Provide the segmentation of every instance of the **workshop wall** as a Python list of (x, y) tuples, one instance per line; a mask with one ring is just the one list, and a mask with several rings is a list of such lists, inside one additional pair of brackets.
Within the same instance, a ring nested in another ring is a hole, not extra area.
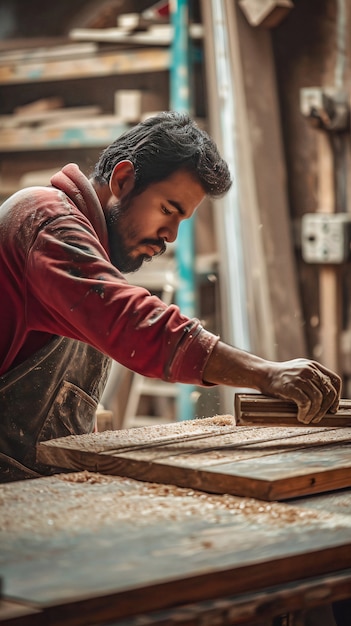
[[(281, 113), (281, 119), (288, 176), (287, 181), (292, 223), (292, 230), (295, 234), (296, 254), (299, 280), (305, 320), (309, 355), (334, 367), (343, 375), (346, 386), (350, 375), (350, 262), (332, 266), (325, 264), (309, 264), (304, 262), (301, 247), (301, 220), (304, 214), (317, 213), (350, 215), (350, 138), (349, 115), (351, 66), (351, 4), (343, 0), (295, 0), (293, 9), (277, 28), (272, 31)], [(346, 126), (336, 130), (323, 126), (318, 111), (312, 110), (309, 116), (303, 114), (304, 95), (309, 88), (316, 88), (316, 94), (327, 93), (342, 94), (346, 112)]]
[[(318, 94), (333, 89), (346, 94), (346, 108), (349, 104), (351, 29), (351, 8), (346, 0), (319, 0), (261, 3), (279, 9), (270, 13), (276, 17), (249, 24), (248, 7), (256, 5), (248, 0), (236, 2), (241, 50), (256, 51), (250, 58), (244, 53), (242, 60), (243, 82), (248, 110), (253, 166), (255, 172), (259, 210), (266, 216), (264, 250), (268, 276), (268, 304), (272, 311), (277, 357), (283, 359), (296, 356), (295, 351), (322, 361), (342, 374), (347, 391), (351, 374), (351, 311), (349, 258), (340, 264), (306, 263), (302, 248), (302, 218), (305, 214), (324, 213), (332, 221), (334, 213), (350, 216), (350, 145), (349, 120), (343, 131), (323, 129), (315, 114), (307, 115), (302, 111), (302, 90), (315, 87)], [(114, 28), (118, 16), (126, 12), (141, 11), (154, 3), (149, 0), (107, 0), (103, 2), (88, 0), (63, 1), (50, 7), (42, 0), (0, 0), (0, 49), (4, 69), (4, 54), (16, 53), (23, 42), (34, 49), (49, 42), (63, 45), (73, 28)], [(57, 75), (51, 80), (3, 80), (1, 84), (1, 116), (11, 116), (17, 108), (38, 100), (60, 96), (67, 107), (99, 107), (101, 115), (113, 115), (116, 75), (106, 75), (92, 78), (78, 82), (78, 77), (57, 82)], [(40, 147), (21, 149), (0, 145), (0, 171), (1, 191), (3, 198), (24, 183), (32, 183), (31, 170), (56, 169), (70, 160), (76, 160), (88, 173), (102, 147), (88, 144), (84, 145), (53, 150)], [(118, 77), (120, 88), (129, 89), (135, 85), (136, 75), (138, 88), (157, 92), (166, 109), (170, 100), (166, 67), (161, 71), (126, 72)], [(220, 332), (222, 324), (219, 313), (219, 293), (216, 273), (208, 272), (214, 283), (206, 282), (201, 293), (202, 309), (211, 329)], [(197, 245), (200, 253), (215, 254), (221, 242), (217, 240), (211, 207), (205, 207), (197, 228)], [(198, 65), (195, 73), (196, 115), (207, 124), (211, 90), (206, 82), (204, 66)], [(288, 232), (280, 235), (279, 208), (285, 202), (289, 212)], [(197, 1), (191, 4), (195, 21), (201, 21), (203, 4)], [(272, 149), (273, 140), (279, 145), (278, 131), (282, 135), (283, 153)], [(293, 248), (295, 266), (287, 262), (286, 250)], [(267, 66), (268, 44), (272, 44), (273, 66)], [(278, 106), (273, 112), (271, 103), (275, 104), (273, 91), (278, 93)], [(286, 189), (286, 196), (277, 197), (278, 181), (280, 192)], [(255, 90), (255, 82), (270, 93)], [(260, 48), (267, 53), (263, 59), (257, 52)], [(257, 334), (263, 336), (263, 323)], [(19, 58), (18, 67), (23, 69), (23, 63)], [(257, 310), (252, 317), (257, 322)], [(7, 128), (7, 137), (13, 137)], [(35, 133), (39, 137), (39, 124)]]

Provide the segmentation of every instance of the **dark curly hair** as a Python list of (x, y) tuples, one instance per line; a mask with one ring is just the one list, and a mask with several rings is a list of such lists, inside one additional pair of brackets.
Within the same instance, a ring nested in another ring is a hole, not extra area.
[(108, 183), (115, 165), (122, 160), (129, 160), (133, 163), (135, 170), (135, 182), (134, 193), (139, 193), (151, 183), (163, 180), (179, 169), (183, 169), (194, 175), (203, 188), (206, 194), (212, 197), (219, 197), (228, 191), (232, 183), (228, 166), (219, 153), (216, 145), (206, 132), (201, 129), (187, 114), (173, 111), (168, 111), (153, 116), (140, 123), (125, 132), (103, 151), (95, 167), (93, 176), (95, 180), (101, 184)]

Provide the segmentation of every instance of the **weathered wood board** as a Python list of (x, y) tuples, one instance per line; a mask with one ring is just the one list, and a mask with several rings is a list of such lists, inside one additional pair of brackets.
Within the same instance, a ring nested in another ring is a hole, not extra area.
[(289, 618), (294, 619), (293, 613), (299, 615), (309, 613), (309, 609), (318, 607), (324, 616), (326, 612), (325, 606), (321, 607), (321, 599), (328, 597), (334, 601), (349, 599), (351, 587), (351, 569), (341, 572), (310, 578), (305, 580), (269, 588), (260, 592), (230, 595), (223, 598), (192, 603), (142, 615), (129, 617), (118, 621), (118, 626), (185, 626), (222, 625), (241, 626), (245, 624), (249, 626), (266, 626), (278, 623), (286, 623), (282, 617), (290, 614)]
[[(282, 610), (283, 595), (289, 596), (289, 583), (344, 570), (351, 567), (351, 515), (344, 513), (341, 503), (333, 512), (281, 503), (269, 503), (227, 495), (212, 495), (193, 490), (86, 472), (81, 472), (0, 485), (0, 575), (3, 580), (4, 600), (20, 602), (38, 611), (38, 624), (74, 626), (102, 623), (182, 604), (265, 590), (276, 585), (285, 585), (285, 592), (277, 595)], [(260, 617), (251, 604), (249, 618)], [(351, 497), (348, 491), (343, 497)]]
[(173, 484), (214, 493), (228, 493), (271, 501), (334, 490), (351, 486), (351, 428), (276, 428), (236, 427), (232, 416), (218, 416), (213, 418), (153, 427), (148, 427), (68, 437), (43, 443), (38, 446), (38, 456), (41, 462), (56, 467), (71, 470), (91, 470), (113, 475), (127, 476), (140, 480)]
[(11, 626), (47, 626), (47, 622), (45, 622), (43, 613), (32, 607), (20, 602), (4, 600), (0, 598), (0, 623), (5, 624), (11, 624)]
[[(307, 426), (297, 420), (297, 407), (295, 403), (281, 400), (265, 396), (260, 394), (250, 393), (245, 394), (239, 393), (235, 395), (235, 421), (238, 426), (290, 426), (303, 427)], [(322, 427), (351, 427), (351, 400), (347, 399), (341, 399), (339, 405), (338, 411), (334, 414), (328, 412), (319, 423), (311, 423), (310, 426)]]

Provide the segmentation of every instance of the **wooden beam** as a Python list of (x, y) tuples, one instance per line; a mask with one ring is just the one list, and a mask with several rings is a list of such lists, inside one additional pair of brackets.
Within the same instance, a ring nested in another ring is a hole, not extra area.
[[(299, 356), (307, 356), (303, 316), (300, 298), (292, 228), (287, 190), (287, 175), (280, 118), (281, 117), (272, 45), (271, 33), (264, 29), (254, 29), (248, 24), (241, 11), (237, 10), (238, 35), (241, 53), (243, 80), (243, 87), (246, 99), (246, 114), (248, 122), (248, 139), (251, 156), (258, 211), (257, 225), (261, 236), (268, 284), (268, 296), (272, 312), (275, 356), (279, 361)], [(246, 248), (250, 248), (249, 232), (247, 236)]]

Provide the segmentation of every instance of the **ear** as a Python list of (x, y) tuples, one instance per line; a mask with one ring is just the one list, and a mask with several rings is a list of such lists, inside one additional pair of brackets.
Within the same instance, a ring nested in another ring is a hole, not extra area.
[(114, 168), (110, 178), (109, 185), (111, 191), (114, 196), (119, 199), (126, 196), (133, 190), (135, 182), (135, 173), (134, 166), (132, 162), (128, 160), (123, 160), (116, 164)]

